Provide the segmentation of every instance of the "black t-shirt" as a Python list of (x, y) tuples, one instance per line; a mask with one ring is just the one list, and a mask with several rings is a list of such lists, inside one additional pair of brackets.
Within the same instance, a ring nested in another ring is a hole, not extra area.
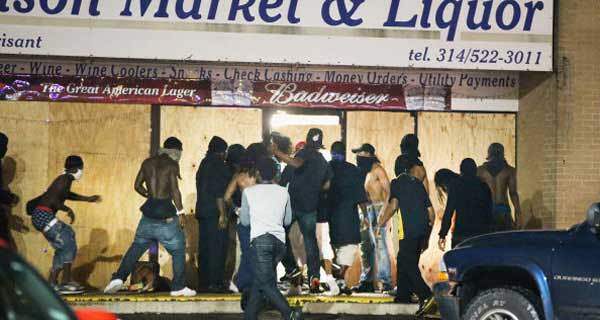
[(217, 217), (219, 216), (216, 200), (223, 197), (227, 187), (232, 177), (231, 169), (225, 163), (222, 158), (215, 154), (208, 154), (202, 161), (196, 175), (197, 198), (196, 209), (196, 217), (200, 218)]
[(407, 174), (401, 174), (391, 182), (391, 198), (398, 199), (398, 205), (402, 219), (405, 239), (417, 239), (426, 235), (429, 228), (428, 208), (432, 206), (428, 195), (422, 182), (419, 180)]
[(331, 161), (330, 166), (332, 173), (330, 188), (328, 192), (329, 223), (331, 243), (335, 246), (340, 246), (350, 244), (357, 244), (361, 242), (360, 229), (360, 221), (357, 206), (360, 203), (367, 202), (367, 196), (361, 180), (361, 173), (357, 167), (347, 162), (335, 161)]
[(296, 158), (301, 158), (304, 162), (302, 166), (293, 170), (293, 175), (289, 187), (289, 191), (292, 209), (303, 212), (313, 212), (317, 210), (319, 203), (319, 199), (323, 184), (327, 181), (328, 165), (322, 154), (315, 149), (311, 148), (304, 148), (296, 154)]

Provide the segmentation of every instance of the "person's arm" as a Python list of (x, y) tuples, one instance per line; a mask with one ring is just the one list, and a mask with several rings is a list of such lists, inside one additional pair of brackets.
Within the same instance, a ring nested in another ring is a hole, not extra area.
[(147, 198), (149, 197), (149, 193), (145, 186), (144, 185), (144, 176), (143, 171), (144, 167), (144, 163), (143, 163), (137, 175), (134, 186), (135, 191), (143, 197)]
[(390, 181), (388, 176), (384, 168), (379, 164), (376, 168), (374, 172), (377, 178), (380, 182), (382, 186), (382, 188), (384, 199), (383, 199), (386, 204), (389, 200), (390, 194)]
[(452, 218), (456, 208), (457, 195), (453, 187), (448, 187), (447, 201), (444, 213), (442, 220), (442, 224), (439, 233), (439, 239), (445, 239), (451, 226)]
[(97, 195), (89, 196), (85, 196), (69, 191), (67, 195), (66, 199), (73, 201), (95, 202), (100, 202), (101, 200), (101, 196)]
[(284, 221), (283, 222), (285, 227), (287, 227), (291, 225), (292, 221), (292, 217), (291, 200), (289, 194), (287, 194), (287, 201), (285, 211)]
[(303, 158), (297, 156), (293, 158), (291, 157), (287, 154), (279, 150), (275, 144), (273, 144), (273, 154), (279, 159), (284, 162), (288, 165), (290, 165), (295, 168), (299, 168), (303, 166), (304, 162)]
[(236, 191), (238, 187), (238, 182), (239, 174), (236, 174), (231, 180), (228, 185), (223, 198), (226, 206), (228, 207), (232, 207), (233, 205), (233, 196)]
[(398, 211), (398, 199), (394, 198), (392, 198), (386, 206), (383, 215), (381, 215), (378, 221), (378, 226), (377, 230), (384, 227), (394, 214), (397, 209)]
[(183, 211), (182, 197), (178, 185), (178, 181), (179, 171), (177, 167), (178, 166), (173, 166), (169, 173), (169, 182), (171, 190), (171, 194), (172, 198), (177, 210), (180, 215)]
[(242, 205), (240, 211), (240, 223), (244, 226), (250, 226), (250, 210), (248, 201), (247, 197), (247, 193), (245, 190), (242, 195)]
[(521, 209), (519, 195), (517, 191), (517, 178), (516, 169), (513, 169), (510, 174), (508, 186), (509, 186), (509, 194), (510, 198), (515, 210), (515, 223), (516, 227), (521, 227), (522, 222), (523, 224), (521, 213)]

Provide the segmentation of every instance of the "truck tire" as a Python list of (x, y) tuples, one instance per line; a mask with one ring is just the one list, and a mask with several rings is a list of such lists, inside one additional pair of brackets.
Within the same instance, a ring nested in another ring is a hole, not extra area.
[(494, 320), (498, 319), (515, 320), (540, 320), (540, 316), (533, 302), (527, 299), (526, 296), (516, 290), (501, 288), (496, 288), (481, 292), (470, 302), (462, 319), (469, 320)]

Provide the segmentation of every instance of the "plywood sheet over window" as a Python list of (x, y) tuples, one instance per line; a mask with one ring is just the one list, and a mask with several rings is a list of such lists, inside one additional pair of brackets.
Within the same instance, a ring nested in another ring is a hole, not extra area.
[[(448, 168), (458, 173), (461, 161), (465, 158), (469, 157), (474, 159), (478, 165), (484, 164), (486, 158), (488, 146), (494, 142), (502, 143), (505, 147), (507, 161), (513, 165), (515, 161), (515, 114), (477, 114), (455, 113), (420, 113), (418, 119), (418, 133), (423, 162), (427, 170), (430, 187), (430, 197), (437, 214), (437, 218), (432, 233), (429, 244), (429, 249), (421, 256), (421, 266), (425, 280), (431, 284), (436, 280), (438, 266), (443, 252), (439, 250), (437, 245), (439, 228), (444, 208), (444, 204), (438, 196), (433, 180), (436, 171), (443, 168)], [(447, 239), (447, 246), (450, 246), (450, 235)]]
[[(172, 135), (178, 138), (183, 142), (183, 153), (180, 162), (181, 177), (180, 186), (184, 208), (189, 215), (195, 208), (196, 200), (196, 182), (195, 178), (198, 166), (205, 155), (210, 141), (213, 136), (220, 136), (230, 144), (241, 144), (246, 147), (251, 143), (260, 142), (262, 133), (262, 114), (260, 110), (256, 109), (228, 108), (198, 108), (163, 106), (161, 110), (161, 142)], [(196, 219), (188, 218), (186, 225), (186, 232), (188, 264), (186, 274), (192, 285), (196, 283), (197, 276), (194, 266), (198, 243), (198, 229)], [(170, 262), (166, 263), (168, 259), (160, 259), (161, 267), (170, 278), (172, 271)], [(162, 250), (160, 256), (169, 256)]]
[(53, 250), (47, 243), (41, 234), (32, 228), (29, 216), (25, 212), (25, 204), (27, 200), (36, 196), (47, 187), (49, 128), (49, 102), (0, 102), (0, 131), (6, 134), (9, 138), (8, 153), (2, 161), (4, 184), (3, 188), (7, 188), (19, 196), (21, 200), (16, 207), (9, 208), (12, 234), (19, 252), (38, 269), (44, 271), (49, 269), (52, 259)]
[(117, 268), (122, 256), (131, 244), (141, 215), (139, 208), (144, 199), (135, 192), (133, 186), (137, 173), (142, 162), (149, 155), (150, 127), (150, 106), (140, 105), (122, 105), (67, 103), (55, 103), (50, 105), (50, 134), (48, 179), (52, 179), (63, 171), (65, 157), (71, 154), (81, 155), (85, 163), (84, 175), (82, 180), (73, 184), (73, 190), (84, 195), (99, 194), (104, 198), (99, 204), (91, 203), (72, 202), (67, 204), (75, 210), (77, 219), (74, 225), (79, 246), (79, 251), (74, 270), (75, 279), (95, 287), (103, 287)]

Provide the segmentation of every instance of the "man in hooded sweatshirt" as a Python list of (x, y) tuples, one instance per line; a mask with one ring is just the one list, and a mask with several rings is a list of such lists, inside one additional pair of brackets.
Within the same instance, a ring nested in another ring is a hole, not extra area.
[(448, 198), (439, 235), (439, 239), (438, 243), (441, 250), (445, 249), (445, 238), (451, 226), (452, 217), (456, 212), (456, 219), (452, 239), (452, 248), (454, 248), (463, 241), (469, 238), (487, 233), (491, 231), (493, 205), (491, 192), (488, 186), (477, 177), (477, 167), (475, 161), (470, 158), (465, 158), (460, 165), (461, 176), (449, 183), (447, 194)]
[(401, 154), (397, 158), (395, 162), (395, 175), (397, 176), (401, 174), (403, 169), (402, 164), (404, 161), (411, 166), (410, 174), (424, 183), (424, 187), (429, 195), (429, 185), (427, 177), (427, 173), (423, 163), (420, 159), (421, 155), (418, 149), (419, 145), (419, 140), (415, 134), (408, 134), (403, 137), (400, 144)]
[[(517, 173), (516, 169), (508, 164), (505, 158), (504, 146), (499, 143), (492, 143), (488, 149), (488, 161), (478, 168), (477, 174), (490, 188), (494, 202), (494, 223), (496, 227), (496, 231), (504, 231), (513, 229), (524, 223), (521, 220), (521, 210), (518, 192), (517, 191)], [(511, 209), (509, 205), (508, 196), (509, 196), (515, 210), (514, 221), (511, 213)]]
[(224, 293), (228, 291), (228, 284), (224, 283), (225, 263), (227, 252), (228, 235), (227, 228), (227, 215), (224, 197), (227, 186), (232, 177), (232, 173), (226, 163), (226, 153), (228, 145), (222, 138), (214, 136), (209, 143), (208, 150), (205, 157), (201, 162), (196, 175), (197, 199), (195, 215), (199, 223), (199, 243), (198, 248), (199, 286), (200, 290), (215, 293)]

